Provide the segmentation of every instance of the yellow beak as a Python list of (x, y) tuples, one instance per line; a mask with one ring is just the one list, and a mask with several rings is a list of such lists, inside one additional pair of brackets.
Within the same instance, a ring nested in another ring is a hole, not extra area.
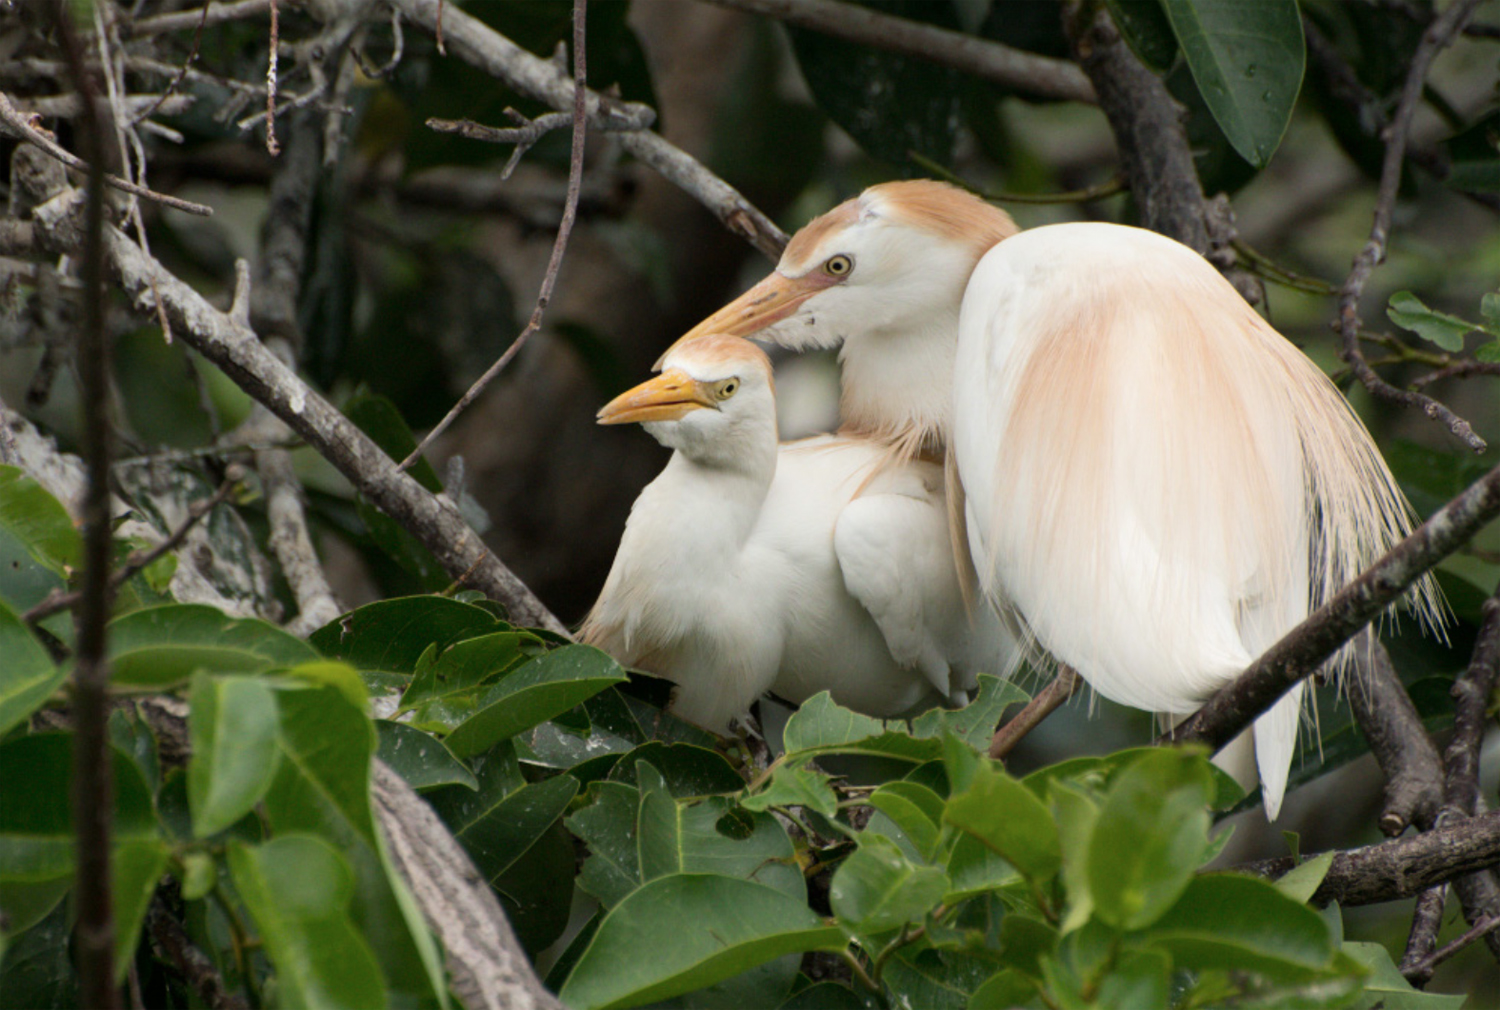
[(605, 405), (597, 414), (597, 423), (605, 425), (677, 420), (695, 410), (707, 407), (717, 407), (717, 400), (708, 386), (693, 379), (680, 369), (670, 369), (662, 374), (627, 391)]
[(671, 349), (686, 341), (705, 334), (716, 333), (748, 337), (792, 314), (805, 300), (837, 281), (816, 271), (798, 278), (789, 278), (777, 272), (773, 272), (739, 297), (698, 324), (676, 341), (652, 367), (659, 368)]

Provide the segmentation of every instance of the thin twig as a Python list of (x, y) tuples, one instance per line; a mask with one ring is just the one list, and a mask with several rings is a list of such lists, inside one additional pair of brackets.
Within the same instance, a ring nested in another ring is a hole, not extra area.
[(1423, 987), (1430, 978), (1430, 971), (1424, 976), (1419, 969), (1435, 951), (1437, 934), (1440, 927), (1449, 885), (1442, 883), (1421, 893), (1417, 899), (1412, 926), (1399, 969), (1406, 978), (1418, 987)]
[(76, 848), (75, 889), (77, 913), (74, 955), (80, 977), (80, 1005), (108, 1010), (120, 1007), (120, 991), (114, 984), (115, 923), (113, 909), (111, 853), (113, 778), (107, 731), (109, 664), (106, 651), (111, 592), (112, 529), (110, 511), (109, 473), (112, 436), (108, 413), (109, 344), (105, 337), (104, 228), (107, 134), (97, 103), (98, 91), (88, 69), (84, 46), (65, 3), (56, 3), (51, 12), (82, 103), (78, 141), (91, 166), (87, 178), (82, 263), (84, 308), (75, 357), (82, 398), (82, 449), (88, 477), (81, 505), (84, 528), (82, 588), (77, 624), (76, 664), (72, 680), (74, 717), (72, 804)]
[(266, 79), (266, 149), (272, 157), (279, 155), (281, 148), (275, 132), (276, 101), (278, 78), (279, 48), (279, 20), (277, 0), (270, 0), (269, 8), (270, 18), (268, 56)]
[(196, 993), (211, 1010), (248, 1010), (248, 1004), (237, 994), (226, 987), (222, 976), (207, 955), (195, 946), (180, 923), (172, 917), (159, 896), (153, 898), (147, 913), (147, 927), (155, 946), (173, 964)]
[(994, 732), (988, 753), (991, 758), (1002, 759), (1028, 734), (1048, 716), (1075, 694), (1082, 682), (1078, 674), (1070, 666), (1062, 665), (1053, 680), (1040, 692), (1014, 717)]
[(566, 113), (548, 113), (529, 120), (515, 109), (507, 107), (503, 112), (519, 125), (513, 128), (494, 128), (468, 119), (456, 120), (429, 118), (425, 125), (437, 132), (457, 134), (469, 139), (492, 143), (514, 144), (515, 148), (498, 176), (502, 180), (509, 179), (524, 154), (547, 133), (568, 125), (574, 121), (572, 116)]
[(1450, 958), (1476, 940), (1494, 933), (1500, 926), (1500, 914), (1480, 921), (1462, 935), (1427, 956), (1409, 968), (1403, 967), (1402, 974), (1410, 980), (1430, 978), (1434, 968)]
[(1365, 387), (1376, 397), (1402, 405), (1419, 408), (1430, 417), (1445, 424), (1454, 435), (1476, 452), (1483, 452), (1487, 443), (1473, 431), (1471, 425), (1443, 404), (1419, 392), (1397, 389), (1379, 376), (1367, 362), (1359, 343), (1359, 302), (1374, 267), (1384, 259), (1413, 116), (1421, 98), (1424, 79), (1438, 52), (1449, 44), (1473, 14), (1481, 0), (1457, 0), (1430, 24), (1412, 57), (1395, 114), (1386, 132), (1386, 148), (1369, 239), (1356, 257), (1340, 292), (1337, 326), (1343, 341), (1341, 356)]
[[(132, 577), (179, 546), (190, 531), (215, 508), (226, 500), (238, 482), (244, 479), (244, 469), (237, 464), (231, 464), (226, 470), (226, 478), (213, 495), (195, 502), (189, 507), (186, 519), (162, 541), (151, 548), (131, 555), (110, 580), (110, 591), (115, 591)], [(64, 610), (77, 606), (83, 598), (83, 591), (63, 592), (54, 589), (48, 596), (20, 616), (25, 623), (34, 624)]]
[(1412, 390), (1419, 390), (1430, 384), (1448, 379), (1482, 375), (1500, 376), (1500, 362), (1491, 362), (1472, 360), (1464, 360), (1416, 378), (1409, 385)]
[(139, 20), (130, 27), (128, 33), (131, 38), (142, 38), (159, 34), (191, 28), (198, 24), (210, 27), (229, 21), (250, 18), (265, 12), (271, 5), (271, 0), (237, 0), (237, 2), (222, 3), (208, 2), (202, 10), (191, 10), (165, 14)]
[(200, 51), (201, 41), (208, 17), (209, 9), (206, 5), (195, 30), (189, 53), (182, 66), (154, 105), (138, 118), (144, 120), (155, 114), (168, 97), (174, 94), (187, 76)]
[[(64, 164), (81, 172), (89, 172), (88, 164), (59, 145), (51, 138), (33, 126), (4, 93), (0, 91), (0, 123), (9, 128), (16, 137), (27, 140)], [(213, 216), (212, 208), (148, 189), (106, 172), (104, 182), (113, 188), (200, 216)]]
[(439, 437), (509, 363), (541, 325), (544, 313), (550, 301), (576, 215), (582, 179), (585, 134), (587, 129), (586, 104), (587, 96), (585, 42), (587, 0), (574, 0), (573, 19), (573, 53), (574, 105), (572, 115), (573, 131), (567, 195), (562, 218), (533, 312), (526, 326), (506, 350), (466, 392), (454, 406), (399, 465), (398, 469), (404, 470), (411, 466), (434, 440)]

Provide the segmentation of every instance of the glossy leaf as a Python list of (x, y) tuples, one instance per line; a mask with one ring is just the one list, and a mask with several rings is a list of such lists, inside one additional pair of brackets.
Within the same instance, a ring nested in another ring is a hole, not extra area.
[(46, 651), (16, 614), (4, 601), (0, 599), (0, 655), (5, 659), (0, 664), (0, 738), (42, 706), (67, 678), (67, 668), (54, 664)]
[(1327, 927), (1318, 913), (1280, 893), (1271, 883), (1259, 879), (1228, 874), (1213, 874), (1193, 878), (1177, 902), (1154, 922), (1148, 936), (1150, 945), (1168, 950), (1176, 967), (1194, 971), (1223, 970), (1259, 972), (1273, 979), (1299, 981), (1324, 973), (1331, 967), (1335, 949)]
[(1094, 825), (1088, 853), (1088, 883), (1097, 916), (1120, 929), (1138, 929), (1150, 924), (1178, 899), (1198, 869), (1207, 846), (1211, 781), (1204, 758), (1189, 752), (1161, 749), (1145, 754), (1118, 774), (1103, 802)]
[(611, 657), (599, 650), (586, 645), (571, 645), (556, 649), (514, 670), (482, 694), (476, 702), (476, 712), (451, 732), (445, 740), (452, 751), (461, 757), (472, 755), (567, 711), (594, 694), (627, 679), (625, 672)]
[(606, 908), (612, 907), (641, 884), (639, 856), (636, 839), (640, 793), (635, 787), (615, 782), (596, 782), (589, 787), (590, 804), (567, 818), (565, 825), (589, 846), (590, 855), (583, 865), (578, 880), (578, 887), (599, 899)]
[(222, 831), (250, 811), (270, 787), (278, 767), (279, 755), (277, 740), (279, 717), (274, 692), (262, 681), (245, 677), (219, 678), (200, 673), (194, 676), (190, 697), (189, 730), (193, 752), (188, 767), (188, 793), (195, 835), (202, 838)]
[(763, 811), (775, 807), (804, 806), (828, 818), (835, 817), (838, 802), (827, 775), (804, 767), (783, 765), (775, 768), (768, 786), (761, 792), (742, 799), (741, 804), (746, 810)]
[(20, 543), (35, 561), (60, 576), (68, 577), (80, 563), (82, 548), (81, 536), (64, 506), (36, 481), (18, 467), (0, 464), (0, 529)]
[(199, 670), (215, 673), (249, 673), (316, 660), (320, 658), (310, 645), (269, 623), (255, 619), (230, 617), (212, 607), (193, 604), (173, 604), (136, 610), (109, 622), (109, 654), (114, 685), (159, 689), (184, 681)]
[(826, 690), (806, 700), (787, 722), (783, 735), (788, 759), (799, 760), (825, 754), (856, 754), (893, 758), (918, 764), (941, 757), (941, 741), (935, 738), (915, 739), (902, 728), (890, 728), (879, 720), (852, 711), (836, 704)]
[(913, 864), (891, 840), (867, 831), (861, 835), (859, 848), (840, 865), (830, 884), (829, 899), (834, 913), (855, 932), (867, 935), (898, 927), (909, 922), (918, 922), (942, 900), (949, 887), (948, 878), (939, 868)]
[(978, 691), (972, 702), (958, 710), (933, 708), (912, 720), (911, 735), (918, 738), (938, 737), (947, 731), (977, 749), (986, 749), (1004, 711), (1012, 705), (1026, 703), (1031, 697), (1014, 683), (981, 673), (978, 678)]
[(1370, 1006), (1378, 1006), (1383, 1010), (1460, 1010), (1467, 1001), (1465, 996), (1422, 991), (1415, 988), (1400, 972), (1389, 951), (1382, 944), (1363, 942), (1344, 942), (1342, 951), (1368, 971), (1370, 975), (1363, 981), (1363, 998), (1370, 999)]
[(149, 904), (167, 864), (170, 849), (159, 838), (147, 836), (122, 840), (115, 845), (111, 854), (113, 908), (116, 928), (114, 969), (117, 984), (122, 981), (136, 950), (141, 926)]
[(942, 825), (944, 800), (929, 788), (913, 782), (897, 781), (884, 784), (871, 794), (869, 803), (896, 823), (916, 847), (924, 859), (931, 860), (935, 857)]
[(744, 781), (723, 756), (716, 751), (690, 744), (668, 744), (652, 741), (622, 756), (609, 773), (609, 779), (634, 785), (637, 781), (636, 772), (641, 762), (647, 762), (663, 776), (672, 795), (681, 798), (738, 793), (744, 789)]
[(437, 723), (446, 727), (455, 726), (474, 713), (477, 691), (485, 682), (502, 674), (524, 660), (523, 646), (540, 647), (540, 640), (524, 632), (504, 631), (476, 636), (454, 643), (440, 651), (431, 645), (418, 660), (414, 675), (400, 702), (400, 709), (417, 709), (412, 719), (419, 723)]
[(359, 608), (336, 619), (310, 636), (309, 643), (325, 657), (343, 660), (362, 672), (413, 674), (419, 658), (431, 646), (445, 647), (453, 642), (495, 630), (498, 623), (493, 614), (480, 607), (439, 596), (415, 596), (376, 602)]
[(968, 789), (951, 797), (946, 806), (945, 819), (962, 830), (973, 835), (1028, 877), (1040, 881), (1047, 880), (1057, 872), (1062, 862), (1058, 831), (1047, 808), (1032, 791), (1004, 771), (984, 761), (975, 770), (972, 783)]
[(362, 1009), (386, 1007), (388, 1000), (380, 964), (350, 918), (350, 906), (355, 890), (355, 878), (346, 859), (331, 845), (315, 837), (294, 834), (280, 837), (260, 846), (230, 845), (227, 858), (237, 892), (249, 909), (274, 967), (284, 1002), (290, 1006)]
[(815, 950), (838, 950), (845, 944), (838, 927), (824, 925), (804, 903), (766, 886), (735, 878), (704, 874), (663, 876), (642, 886), (612, 909), (558, 995), (573, 1010), (603, 1010), (658, 1001), (705, 987), (786, 954)]
[(1284, 134), (1301, 87), (1306, 58), (1301, 22), (1296, 0), (1160, 0), (1204, 100), (1238, 154), (1259, 169), (1268, 164)]
[(972, 995), (994, 971), (994, 961), (987, 957), (981, 958), (958, 951), (908, 946), (897, 950), (886, 966), (883, 981), (889, 1000), (900, 998), (907, 1006), (920, 1007), (924, 1010), (964, 1010), (968, 1005)]
[(447, 747), (443, 741), (430, 734), (403, 723), (378, 720), (375, 725), (379, 736), (378, 757), (400, 775), (414, 789), (422, 791), (448, 785), (458, 785), (477, 790), (477, 783), (473, 774)]
[(1455, 316), (1432, 309), (1409, 291), (1398, 291), (1390, 297), (1387, 314), (1392, 321), (1403, 328), (1414, 332), (1424, 339), (1449, 352), (1457, 352), (1462, 350), (1466, 336), (1476, 328), (1474, 324)]
[(674, 799), (660, 773), (644, 762), (638, 769), (640, 788), (637, 843), (641, 880), (648, 881), (671, 874), (708, 873), (754, 880), (799, 900), (806, 900), (806, 886), (787, 832), (771, 814), (740, 811), (729, 797), (711, 797), (691, 803)]
[(470, 815), (457, 822), (449, 822), (450, 828), (474, 861), (477, 868), (491, 883), (501, 877), (565, 812), (578, 790), (578, 782), (569, 776), (561, 775), (540, 782), (523, 785), (493, 804), (469, 811)]

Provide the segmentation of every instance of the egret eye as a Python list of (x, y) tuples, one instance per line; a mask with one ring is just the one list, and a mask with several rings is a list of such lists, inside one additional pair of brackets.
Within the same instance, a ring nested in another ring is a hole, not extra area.
[(719, 401), (726, 400), (733, 396), (738, 390), (740, 383), (737, 378), (730, 378), (718, 383), (715, 388), (715, 395)]
[(829, 258), (823, 265), (824, 273), (834, 277), (844, 277), (852, 271), (853, 262), (850, 256), (839, 254)]

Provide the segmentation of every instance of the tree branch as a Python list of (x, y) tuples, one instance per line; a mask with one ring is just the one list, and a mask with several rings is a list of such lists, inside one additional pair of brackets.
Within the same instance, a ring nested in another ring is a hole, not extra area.
[(1500, 467), (1495, 468), (1442, 508), (1380, 560), (1280, 640), (1183, 723), (1161, 738), (1158, 742), (1204, 742), (1216, 750), (1224, 746), (1300, 680), (1312, 674), (1337, 649), (1399, 597), (1421, 575), (1458, 548), (1500, 512)]
[(1443, 423), (1459, 439), (1476, 452), (1483, 452), (1487, 445), (1464, 420), (1440, 402), (1416, 391), (1396, 389), (1379, 376), (1368, 363), (1359, 342), (1360, 327), (1359, 302), (1374, 267), (1385, 259), (1394, 205), (1399, 191), (1402, 169), (1413, 117), (1421, 98), (1426, 75), (1438, 52), (1450, 42), (1472, 16), (1481, 0), (1456, 0), (1429, 25), (1413, 55), (1395, 112), (1386, 131), (1386, 147), (1369, 238), (1356, 257), (1340, 292), (1337, 327), (1342, 339), (1341, 357), (1371, 394), (1390, 402), (1420, 409), (1430, 417)]
[(220, 3), (211, 1), (203, 8), (158, 15), (136, 21), (127, 28), (128, 38), (142, 38), (164, 33), (206, 26), (212, 26), (231, 21), (253, 17), (269, 12), (272, 0), (237, 0), (237, 2)]
[(707, 0), (719, 6), (760, 15), (845, 40), (947, 66), (1031, 96), (1093, 103), (1098, 100), (1088, 78), (1071, 63), (1029, 53), (975, 36), (886, 14), (857, 5), (833, 0)]
[[(524, 50), (471, 15), (441, 0), (394, 0), (407, 20), (434, 33), (441, 17), (441, 33), (449, 52), (508, 84), (513, 89), (560, 111), (573, 107), (573, 82), (553, 64)], [(647, 128), (620, 133), (620, 143), (627, 151), (708, 208), (730, 231), (746, 240), (772, 260), (778, 259), (788, 236), (738, 192), (695, 159)], [(620, 116), (633, 123), (638, 115), (655, 115), (651, 110), (636, 103), (623, 103), (587, 90), (585, 101), (590, 126), (601, 131), (618, 131)]]
[(1431, 825), (1441, 802), (1443, 776), (1442, 761), (1390, 659), (1389, 654), (1372, 629), (1366, 628), (1355, 644), (1356, 669), (1346, 682), (1352, 712), (1386, 777), (1385, 800), (1378, 826), (1387, 837), (1400, 836), (1410, 824)]

